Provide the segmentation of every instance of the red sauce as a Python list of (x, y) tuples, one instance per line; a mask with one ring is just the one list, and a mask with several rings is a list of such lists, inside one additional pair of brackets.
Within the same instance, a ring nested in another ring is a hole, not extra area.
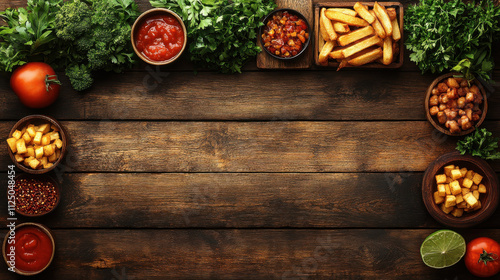
[(184, 42), (184, 32), (181, 24), (173, 15), (157, 15), (146, 19), (141, 24), (135, 37), (136, 38), (135, 42), (137, 50), (152, 61), (163, 61), (168, 60), (177, 55), (182, 49)]
[(16, 230), (15, 244), (16, 260), (15, 264), (17, 269), (25, 271), (38, 271), (43, 269), (50, 262), (53, 250), (53, 245), (51, 240), (48, 235), (35, 226), (23, 226)]
[(271, 17), (267, 22), (262, 35), (262, 40), (266, 49), (273, 54), (277, 56), (286, 58), (298, 55), (303, 48), (309, 36), (307, 25), (305, 21), (296, 15), (291, 14), (287, 11), (282, 12), (280, 11)]

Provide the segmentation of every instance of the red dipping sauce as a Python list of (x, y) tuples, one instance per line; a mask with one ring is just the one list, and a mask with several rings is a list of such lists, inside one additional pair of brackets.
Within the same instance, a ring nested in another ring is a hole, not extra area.
[(143, 20), (135, 36), (135, 44), (138, 51), (152, 61), (166, 61), (176, 56), (182, 50), (184, 43), (184, 32), (181, 23), (172, 15), (154, 15)]
[(53, 251), (53, 244), (49, 236), (44, 232), (35, 226), (28, 225), (16, 229), (15, 246), (16, 258), (15, 263), (17, 269), (30, 272), (43, 270), (48, 265), (51, 260)]

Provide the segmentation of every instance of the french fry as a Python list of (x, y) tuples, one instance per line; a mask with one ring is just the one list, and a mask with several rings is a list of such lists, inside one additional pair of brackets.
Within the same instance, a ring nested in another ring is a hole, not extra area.
[(357, 12), (354, 10), (347, 8), (329, 8), (326, 10), (332, 11), (341, 12), (341, 13), (355, 17), (357, 16)]
[(391, 21), (395, 19), (396, 19), (397, 15), (395, 8), (387, 8), (386, 10)]
[(381, 42), (383, 40), (376, 36), (372, 36), (349, 47), (343, 50), (342, 50), (344, 57), (348, 57), (358, 52), (377, 44)]
[(327, 30), (326, 32), (325, 26), (323, 20), (325, 9), (326, 8), (322, 8), (320, 16), (321, 17), (320, 24), (320, 34), (324, 40), (329, 40), (329, 36)]
[(355, 26), (362, 27), (369, 25), (368, 22), (363, 19), (348, 15), (345, 14), (340, 12), (328, 10), (325, 11), (325, 16), (331, 20), (340, 22), (345, 23), (349, 25)]
[(360, 52), (360, 54), (356, 54), (353, 58), (348, 60), (348, 64), (355, 66), (360, 66), (374, 61), (382, 57), (383, 53), (382, 49), (380, 48), (375, 48), (377, 49), (370, 50), (366, 52)]
[(341, 60), (338, 67), (336, 71), (338, 71), (347, 66), (348, 64), (348, 60), (345, 58)]
[(350, 31), (349, 25), (344, 23), (338, 22), (333, 22), (333, 25), (335, 32), (340, 33), (342, 34), (347, 33)]
[(367, 26), (357, 30), (344, 35), (339, 36), (338, 41), (340, 46), (345, 46), (353, 42), (374, 34), (374, 30), (372, 26)]
[(343, 59), (345, 58), (342, 52), (343, 49), (345, 49), (345, 47), (337, 47), (339, 48), (335, 48), (329, 53), (329, 57), (332, 59)]
[(320, 63), (324, 63), (327, 62), (329, 53), (330, 53), (335, 46), (335, 41), (327, 41), (323, 47), (319, 55), (318, 60)]
[(382, 26), (383, 26), (387, 36), (392, 36), (392, 24), (385, 8), (386, 7), (381, 6), (377, 1), (376, 3), (375, 1), (373, 10), (374, 10), (377, 17), (380, 21)]
[(369, 12), (367, 7), (365, 6), (360, 2), (356, 2), (353, 7), (354, 9), (358, 14), (358, 15), (370, 24), (371, 24), (375, 21), (375, 17)]
[(334, 41), (337, 39), (337, 35), (334, 29), (331, 21), (326, 15), (326, 11), (324, 9), (323, 12), (321, 15), (321, 21), (323, 21), (323, 25), (328, 35), (329, 36), (323, 38), (326, 38), (324, 39), (329, 38), (329, 40)]
[(391, 21), (392, 25), (393, 32), (392, 37), (395, 40), (393, 41), (397, 41), (401, 39), (401, 34), (399, 26), (397, 19), (395, 19)]
[(384, 39), (383, 50), (383, 63), (384, 65), (388, 65), (392, 63), (393, 59), (393, 46), (392, 37), (387, 37)]
[(372, 26), (374, 29), (376, 34), (382, 39), (384, 39), (386, 36), (385, 30), (384, 29), (380, 22), (376, 16), (375, 12), (372, 10), (368, 11), (374, 16), (375, 16), (375, 20), (372, 24)]

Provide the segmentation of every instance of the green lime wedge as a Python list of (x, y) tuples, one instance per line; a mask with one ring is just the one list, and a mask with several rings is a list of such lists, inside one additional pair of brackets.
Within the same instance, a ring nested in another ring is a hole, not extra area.
[(459, 262), (466, 252), (466, 243), (463, 237), (459, 234), (450, 230), (439, 230), (429, 235), (423, 242), (420, 249), (422, 259), (425, 264), (430, 267), (439, 269), (451, 266)]

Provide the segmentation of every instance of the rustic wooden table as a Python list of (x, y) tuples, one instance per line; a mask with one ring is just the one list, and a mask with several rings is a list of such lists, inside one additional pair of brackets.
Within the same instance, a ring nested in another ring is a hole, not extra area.
[[(422, 75), (406, 55), (404, 67), (393, 70), (312, 69), (288, 71), (260, 70), (252, 60), (241, 75), (226, 75), (202, 70), (194, 75), (192, 65), (185, 59), (171, 66), (158, 68), (140, 64), (134, 70), (121, 74), (107, 74), (99, 77), (91, 90), (80, 94), (71, 90), (65, 76), (61, 74), (64, 87), (57, 102), (45, 110), (29, 110), (21, 105), (9, 87), (7, 74), (0, 78), (0, 135), (6, 135), (17, 120), (29, 114), (42, 113), (54, 116), (66, 127), (70, 137), (70, 148), (62, 175), (63, 199), (55, 212), (44, 218), (29, 220), (42, 223), (53, 229), (57, 244), (55, 259), (50, 267), (36, 279), (409, 279), (473, 279), (462, 262), (448, 269), (436, 270), (426, 267), (421, 261), (419, 247), (426, 236), (442, 226), (432, 219), (425, 209), (421, 195), (421, 182), (424, 169), (439, 155), (454, 150), (457, 138), (445, 137), (435, 131), (425, 118), (423, 103), (426, 88), (437, 75)], [(468, 240), (480, 236), (489, 236), (500, 241), (500, 214), (499, 210), (491, 219), (476, 228), (458, 231)], [(490, 109), (484, 127), (500, 136), (499, 85), (496, 93), (489, 98)], [(7, 167), (11, 162), (5, 148), (0, 150), (1, 186), (7, 186)], [(1, 0), (0, 9), (25, 5), (25, 1)], [(6, 196), (0, 196), (0, 219), (5, 222), (7, 216)], [(0, 271), (0, 279), (19, 279), (4, 266)], [(140, 0), (140, 9), (145, 10), (150, 7), (147, 1)], [(500, 80), (500, 67), (493, 76)], [(499, 162), (491, 164), (498, 173)]]

